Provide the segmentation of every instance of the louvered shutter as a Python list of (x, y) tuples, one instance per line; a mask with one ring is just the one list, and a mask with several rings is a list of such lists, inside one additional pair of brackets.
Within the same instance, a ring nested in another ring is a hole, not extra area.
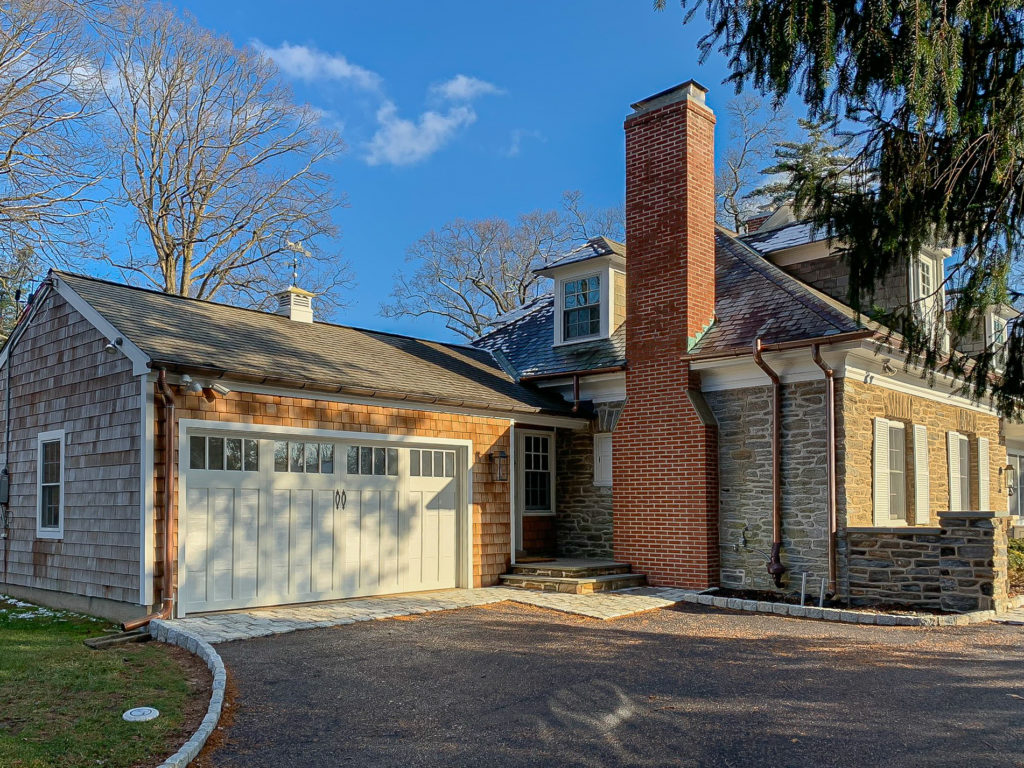
[(890, 492), (889, 485), (889, 428), (887, 419), (874, 418), (873, 474), (873, 493), (874, 497), (873, 512), (873, 519), (876, 526), (886, 526), (890, 524), (889, 515)]
[(915, 522), (919, 525), (927, 525), (930, 521), (930, 481), (927, 428), (922, 425), (913, 425), (914, 472), (915, 502)]
[(949, 473), (949, 511), (961, 511), (960, 464), (960, 451), (959, 434), (951, 431), (947, 433), (947, 448)]
[(610, 434), (594, 435), (594, 486), (612, 486), (612, 454), (613, 448), (612, 437)]
[(989, 439), (979, 437), (977, 442), (978, 448), (977, 456), (978, 474), (978, 507), (979, 511), (990, 511), (990, 475), (989, 452)]

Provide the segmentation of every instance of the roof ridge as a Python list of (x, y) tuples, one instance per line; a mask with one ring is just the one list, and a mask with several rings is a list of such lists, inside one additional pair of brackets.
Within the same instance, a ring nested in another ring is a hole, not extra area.
[[(179, 300), (257, 314), (262, 316), (280, 318), (284, 321), (295, 322), (284, 316), (251, 307), (244, 307), (217, 301), (168, 293), (152, 288), (131, 285), (104, 278), (64, 270), (50, 269), (50, 273), (64, 277), (70, 277), (108, 285), (118, 288), (151, 294), (173, 300)], [(382, 330), (316, 320), (311, 325), (346, 329), (371, 334), (441, 345), (447, 347), (477, 350), (471, 343), (448, 342)]]
[[(743, 259), (749, 266), (775, 285), (801, 303), (804, 307), (835, 328), (841, 331), (841, 326), (828, 314), (838, 310), (822, 299), (817, 290), (797, 279), (769, 261), (755, 249), (716, 226), (718, 233), (729, 241), (742, 247), (742, 251), (736, 255)], [(851, 313), (851, 319), (859, 323), (859, 312), (836, 301)], [(823, 310), (829, 310), (827, 315)]]

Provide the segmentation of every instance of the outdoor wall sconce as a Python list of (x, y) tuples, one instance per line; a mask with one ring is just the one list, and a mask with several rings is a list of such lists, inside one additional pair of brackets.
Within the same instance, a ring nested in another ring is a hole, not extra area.
[(1013, 465), (1008, 465), (999, 468), (999, 475), (1002, 480), (1002, 484), (1008, 495), (1012, 497), (1016, 491), (1017, 484), (1016, 469)]
[(503, 450), (498, 450), (488, 453), (488, 459), (491, 465), (491, 472), (494, 480), (500, 482), (508, 482), (508, 454)]
[(105, 344), (104, 351), (108, 354), (112, 355), (114, 354), (123, 348), (123, 338), (119, 336)]

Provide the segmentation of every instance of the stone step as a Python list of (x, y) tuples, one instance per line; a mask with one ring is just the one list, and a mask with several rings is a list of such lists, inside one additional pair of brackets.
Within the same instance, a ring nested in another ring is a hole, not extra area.
[(617, 573), (577, 578), (513, 574), (500, 575), (500, 581), (504, 586), (541, 591), (580, 594), (588, 594), (644, 586), (646, 582), (645, 574)]
[(539, 577), (572, 578), (590, 578), (607, 575), (622, 574), (629, 574), (631, 570), (631, 564), (611, 561), (578, 561), (557, 560), (550, 562), (542, 562), (515, 564), (511, 566), (511, 575)]

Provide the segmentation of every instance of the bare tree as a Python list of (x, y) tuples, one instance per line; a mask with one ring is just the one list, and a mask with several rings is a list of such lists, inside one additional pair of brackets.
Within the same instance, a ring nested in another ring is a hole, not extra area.
[(104, 176), (89, 127), (98, 110), (93, 83), (98, 64), (96, 41), (89, 28), (89, 17), (101, 4), (84, 4), (59, 0), (7, 0), (0, 4), (0, 253), (4, 260), (18, 260), (17, 253), (31, 252), (52, 262), (70, 255), (89, 241), (90, 224), (100, 210), (99, 183)]
[(745, 93), (729, 101), (725, 109), (730, 124), (727, 147), (716, 175), (717, 217), (720, 224), (737, 232), (741, 232), (745, 222), (760, 208), (758, 199), (749, 195), (761, 180), (760, 173), (766, 160), (770, 158), (775, 145), (783, 137), (785, 116), (779, 107), (765, 104), (762, 99)]
[(118, 162), (119, 195), (135, 216), (125, 256), (105, 256), (113, 266), (166, 292), (202, 298), (218, 297), (258, 304), (288, 281), (294, 250), (288, 243), (303, 243), (310, 255), (305, 288), (328, 293), (327, 302), (340, 303), (330, 292), (351, 282), (347, 264), (320, 244), (337, 235), (331, 214), (344, 202), (334, 192), (325, 165), (344, 149), (338, 133), (323, 127), (316, 109), (295, 103), (292, 92), (281, 82), (274, 64), (250, 48), (241, 49), (163, 6), (134, 2), (122, 6), (109, 21), (107, 70), (101, 81), (112, 119), (108, 144)]
[(533, 271), (574, 245), (599, 235), (621, 240), (623, 236), (623, 212), (620, 208), (598, 209), (583, 208), (580, 192), (566, 192), (560, 210), (536, 211), (521, 215), (513, 222), (499, 218), (472, 220), (457, 219), (429, 232), (409, 248), (407, 260), (412, 269), (396, 274), (391, 303), (382, 304), (381, 314), (386, 317), (441, 317), (448, 329), (468, 339), (476, 338), (493, 326), (495, 318), (522, 306), (540, 294), (541, 282)]

